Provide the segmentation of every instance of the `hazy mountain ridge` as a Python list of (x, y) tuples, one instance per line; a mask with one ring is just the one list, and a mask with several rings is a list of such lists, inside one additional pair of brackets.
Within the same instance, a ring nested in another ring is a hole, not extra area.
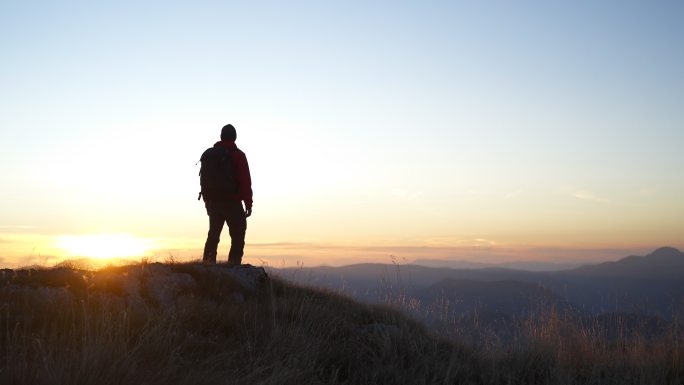
[(442, 268), (463, 269), (501, 268), (531, 271), (553, 271), (566, 270), (579, 267), (580, 264), (559, 263), (535, 261), (520, 261), (496, 263), (486, 263), (458, 260), (436, 259), (416, 259), (413, 264), (421, 266)]
[[(413, 265), (361, 264), (338, 267), (320, 267), (277, 270), (277, 274), (300, 283), (337, 290), (368, 302), (383, 302), (393, 290), (429, 302), (438, 300), (430, 288), (446, 279), (456, 285), (459, 280), (466, 280), (484, 282), (483, 287), (489, 285), (492, 291), (499, 287), (498, 295), (505, 296), (511, 294), (501, 288), (500, 281), (514, 281), (539, 285), (551, 291), (556, 299), (555, 306), (563, 307), (567, 304), (590, 314), (597, 314), (613, 312), (642, 314), (670, 318), (680, 312), (684, 301), (684, 253), (674, 248), (664, 246), (645, 256), (630, 256), (617, 261), (585, 266), (567, 270), (538, 272), (501, 268), (463, 269), (439, 268)], [(482, 293), (473, 293), (466, 303), (473, 303), (484, 298)], [(516, 306), (509, 306), (507, 314), (517, 314)]]
[(575, 269), (571, 270), (574, 274), (599, 275), (617, 277), (639, 277), (644, 278), (676, 276), (682, 277), (684, 270), (684, 253), (672, 247), (662, 247), (645, 256), (629, 256), (617, 261), (606, 262), (599, 264), (582, 266)]

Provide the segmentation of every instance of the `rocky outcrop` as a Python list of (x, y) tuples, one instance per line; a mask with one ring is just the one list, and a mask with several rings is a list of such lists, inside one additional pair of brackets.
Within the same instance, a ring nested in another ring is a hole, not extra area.
[(103, 294), (114, 297), (128, 305), (144, 305), (158, 307), (174, 307), (181, 296), (200, 297), (227, 298), (235, 302), (243, 302), (248, 298), (257, 296), (268, 278), (264, 268), (249, 265), (233, 266), (226, 265), (180, 264), (168, 264), (154, 263), (106, 268), (96, 271), (79, 270), (64, 267), (49, 269), (40, 269), (0, 270), (0, 291), (5, 298), (11, 297), (16, 299), (30, 297), (37, 300), (53, 303), (73, 299), (84, 299), (89, 296)]

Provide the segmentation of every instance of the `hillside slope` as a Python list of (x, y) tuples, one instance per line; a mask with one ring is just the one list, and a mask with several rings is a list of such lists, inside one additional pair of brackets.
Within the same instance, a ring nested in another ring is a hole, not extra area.
[(0, 384), (435, 384), (568, 383), (672, 383), (684, 379), (684, 362), (678, 345), (603, 346), (601, 341), (568, 340), (556, 345), (560, 328), (558, 320), (548, 323), (538, 339), (514, 348), (478, 350), (432, 335), (423, 326), (388, 308), (361, 304), (330, 292), (300, 287), (265, 275), (261, 268), (214, 266), (195, 264), (145, 264), (88, 271), (65, 268), (39, 270), (3, 270), (0, 275)]
[(402, 383), (406, 379), (417, 379), (422, 383), (476, 381), (478, 363), (474, 354), (431, 336), (418, 324), (390, 310), (362, 305), (330, 293), (293, 286), (267, 277), (260, 268), (233, 268), (192, 264), (153, 264), (112, 268), (95, 272), (66, 269), (3, 271), (0, 276), (1, 340), (0, 383), (25, 384), (280, 384)]

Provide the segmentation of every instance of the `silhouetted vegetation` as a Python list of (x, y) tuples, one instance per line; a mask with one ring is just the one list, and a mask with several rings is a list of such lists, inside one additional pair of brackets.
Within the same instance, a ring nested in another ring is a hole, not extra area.
[[(440, 336), (392, 307), (364, 305), (332, 292), (298, 286), (273, 277), (259, 282), (256, 290), (225, 274), (225, 267), (190, 264), (145, 264), (90, 271), (65, 268), (2, 272), (0, 279), (0, 384), (438, 384), (678, 384), (684, 382), (684, 360), (678, 329), (671, 329), (666, 339), (628, 338), (592, 333), (593, 327), (548, 309), (523, 324), (515, 344), (503, 344), (494, 339), (486, 344), (472, 344), (455, 336)], [(476, 322), (470, 332), (478, 332)]]

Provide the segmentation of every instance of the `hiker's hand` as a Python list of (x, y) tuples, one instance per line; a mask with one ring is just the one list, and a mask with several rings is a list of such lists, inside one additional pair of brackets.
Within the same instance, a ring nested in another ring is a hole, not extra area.
[(245, 216), (246, 218), (251, 216), (252, 212), (252, 208), (247, 208), (245, 211)]

